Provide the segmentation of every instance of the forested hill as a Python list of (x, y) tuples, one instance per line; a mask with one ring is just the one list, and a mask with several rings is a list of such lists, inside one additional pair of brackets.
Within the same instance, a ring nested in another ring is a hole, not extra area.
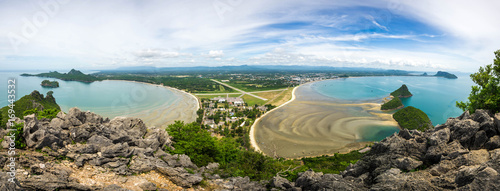
[(67, 73), (60, 73), (56, 71), (46, 73), (34, 74), (21, 74), (21, 76), (31, 76), (46, 77), (55, 78), (67, 81), (77, 81), (89, 83), (96, 81), (100, 81), (98, 80), (100, 79), (92, 75), (89, 75), (85, 74), (78, 70), (73, 69)]

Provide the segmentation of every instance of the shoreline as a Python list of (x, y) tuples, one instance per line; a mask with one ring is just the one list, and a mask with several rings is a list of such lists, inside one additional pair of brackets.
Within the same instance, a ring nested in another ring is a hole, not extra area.
[(195, 110), (199, 110), (200, 108), (200, 100), (193, 94), (187, 92), (183, 90), (178, 89), (173, 87), (163, 85), (155, 84), (150, 83), (142, 82), (127, 80), (102, 80), (105, 81), (120, 81), (131, 82), (140, 83), (148, 85), (152, 85), (154, 86), (161, 87), (172, 90), (189, 95), (195, 99), (197, 103), (197, 109)]
[[(183, 96), (184, 97), (189, 99), (191, 97), (196, 104), (195, 109), (193, 116), (197, 116), (196, 111), (200, 109), (200, 102), (198, 98), (194, 95), (185, 91), (173, 87), (162, 85), (136, 81), (126, 80), (102, 80), (105, 81), (120, 81), (138, 83), (164, 88), (171, 91), (175, 94), (181, 95), (181, 100)], [(165, 113), (164, 109), (168, 109), (179, 104), (182, 102), (177, 102), (171, 104), (167, 106), (162, 110), (153, 112), (153, 113), (145, 114), (146, 115), (141, 117), (137, 116), (134, 116), (138, 118), (139, 118), (145, 122), (146, 124), (146, 122), (157, 123), (157, 121), (154, 121), (148, 120), (148, 122), (146, 120), (154, 115), (160, 115)], [(163, 127), (168, 123), (162, 123), (157, 125), (149, 124), (153, 126)], [(184, 103), (189, 104), (189, 100), (188, 102), (184, 102)], [(140, 114), (141, 112), (139, 112), (135, 114)], [(142, 111), (142, 112), (146, 112), (147, 111)], [(160, 116), (155, 116), (158, 117), (162, 117)], [(196, 119), (195, 117), (194, 122)]]
[[(397, 123), (392, 117), (392, 113), (385, 112), (380, 109), (380, 107), (385, 98), (374, 100), (363, 100), (366, 102), (350, 103), (333, 102), (332, 105), (337, 105), (341, 107), (356, 107), (363, 108), (361, 109), (377, 119), (381, 120), (373, 124), (377, 125), (388, 126), (393, 126), (399, 129), (401, 129)], [(297, 88), (303, 85), (328, 80), (337, 80), (335, 79), (326, 79), (317, 81), (309, 82), (296, 86), (292, 92), (292, 99), (268, 112), (258, 118), (251, 127), (249, 135), (251, 144), (255, 151), (268, 156), (270, 156), (262, 151), (267, 149), (270, 140), (260, 140), (263, 141), (259, 147), (256, 140), (257, 134), (262, 139), (259, 134), (263, 132), (256, 132), (257, 123), (262, 123), (263, 119), (269, 114), (280, 115), (282, 114), (274, 114), (275, 110), (289, 104), (290, 102), (298, 100), (305, 103), (299, 103), (302, 104), (308, 104), (303, 101), (305, 100), (297, 99)], [(280, 156), (290, 159), (308, 157), (313, 157), (326, 155), (330, 156), (336, 153), (346, 153), (365, 148), (367, 144), (373, 143), (373, 141), (367, 141), (360, 140), (340, 145), (340, 147), (334, 149), (325, 153), (304, 153), (304, 151), (296, 157), (290, 156)], [(372, 117), (353, 117), (360, 121), (353, 122), (358, 125), (369, 122)], [(336, 121), (336, 126), (339, 124), (341, 128), (343, 123), (351, 123), (352, 119), (350, 116), (345, 119), (341, 119), (340, 121)], [(292, 143), (299, 144), (304, 140), (286, 136)], [(345, 136), (345, 132), (338, 132), (341, 139)], [(360, 139), (356, 133), (354, 135), (355, 139)], [(290, 152), (291, 147), (287, 146), (289, 151), (281, 151), (284, 152)], [(291, 131), (296, 132), (295, 127)], [(356, 128), (360, 128), (361, 126), (356, 126)], [(327, 111), (326, 115), (330, 115)], [(324, 124), (326, 121), (320, 122)], [(286, 135), (278, 135), (282, 137)], [(315, 138), (309, 137), (313, 140)], [(321, 142), (320, 144), (324, 146)], [(346, 130), (344, 126), (344, 130)], [(293, 155), (295, 155), (294, 151)]]
[(252, 147), (253, 147), (255, 151), (265, 155), (265, 154), (266, 153), (262, 152), (255, 139), (255, 127), (258, 122), (265, 116), (269, 113), (290, 103), (296, 99), (295, 93), (296, 89), (302, 85), (301, 83), (301, 85), (294, 87), (294, 89), (292, 91), (292, 98), (288, 101), (273, 109), (263, 114), (263, 115), (256, 119), (256, 120), (252, 125), (249, 132), (250, 143)]

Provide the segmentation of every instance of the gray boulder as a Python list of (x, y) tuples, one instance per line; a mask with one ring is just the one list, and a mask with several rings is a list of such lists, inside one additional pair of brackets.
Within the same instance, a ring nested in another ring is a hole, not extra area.
[(493, 150), (499, 148), (500, 148), (500, 136), (498, 135), (496, 135), (492, 137), (487, 141), (489, 142), (485, 143), (485, 148), (489, 150)]
[(103, 157), (111, 158), (116, 157), (123, 157), (127, 158), (131, 156), (133, 152), (133, 149), (130, 149), (127, 143), (120, 143), (112, 145), (102, 148), (101, 152)]
[(475, 121), (471, 120), (463, 120), (450, 127), (451, 133), (452, 131), (451, 138), (453, 140), (458, 140), (461, 144), (463, 147), (468, 148), (472, 145), (473, 141), (473, 138), (479, 129), (479, 123)]
[(272, 178), (270, 182), (270, 186), (274, 188), (278, 188), (284, 190), (289, 189), (295, 186), (286, 179), (279, 176), (276, 176)]
[(200, 176), (202, 175), (188, 173), (184, 168), (178, 167), (174, 168), (167, 166), (157, 166), (157, 170), (161, 173), (165, 175), (173, 182), (177, 185), (187, 188), (193, 187), (192, 186), (200, 183), (203, 179), (204, 178)]
[(100, 148), (109, 146), (113, 144), (112, 140), (109, 139), (103, 136), (99, 135), (94, 135), (88, 139), (87, 144), (91, 144), (96, 146)]

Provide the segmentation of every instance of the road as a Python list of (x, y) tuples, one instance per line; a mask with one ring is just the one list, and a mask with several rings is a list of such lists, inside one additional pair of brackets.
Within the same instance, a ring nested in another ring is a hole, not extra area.
[(243, 94), (246, 94), (262, 100), (266, 101), (269, 99), (263, 98), (261, 97), (248, 92), (246, 92), (244, 91), (229, 85), (218, 81), (213, 79), (210, 79), (213, 81), (225, 86), (240, 92)]

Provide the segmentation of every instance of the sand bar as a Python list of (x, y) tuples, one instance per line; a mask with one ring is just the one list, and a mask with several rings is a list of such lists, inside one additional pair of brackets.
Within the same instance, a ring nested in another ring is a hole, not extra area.
[(392, 114), (380, 111), (380, 104), (382, 100), (375, 101), (372, 103), (363, 103), (349, 102), (338, 100), (323, 96), (316, 92), (311, 87), (312, 82), (295, 88), (293, 92), (293, 99), (279, 107), (267, 113), (257, 120), (252, 127), (250, 133), (251, 142), (256, 150), (273, 157), (296, 158), (311, 156), (315, 156), (338, 153), (343, 153), (362, 148), (370, 142), (365, 141), (366, 137), (385, 131), (397, 130), (397, 124), (392, 118)]

